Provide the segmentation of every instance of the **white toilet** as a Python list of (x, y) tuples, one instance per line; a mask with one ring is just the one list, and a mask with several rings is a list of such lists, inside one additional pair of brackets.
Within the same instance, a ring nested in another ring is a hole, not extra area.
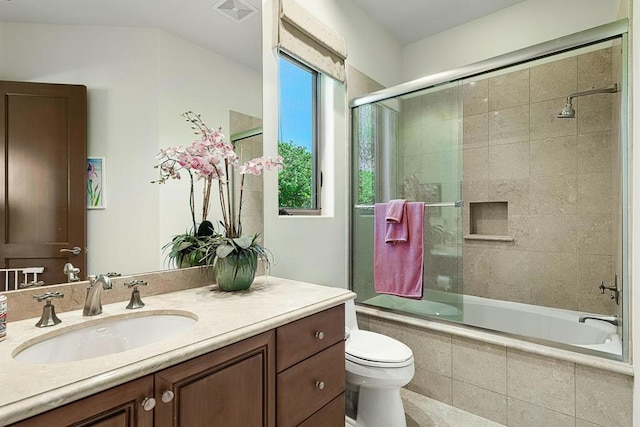
[(354, 301), (350, 300), (345, 305), (345, 324), (348, 337), (345, 344), (346, 368), (346, 381), (348, 386), (359, 388), (357, 408), (357, 417), (355, 421), (357, 427), (406, 427), (405, 415), (400, 395), (400, 388), (408, 383), (412, 378), (415, 372), (413, 355), (411, 349), (404, 344), (388, 336), (368, 331), (358, 330)]

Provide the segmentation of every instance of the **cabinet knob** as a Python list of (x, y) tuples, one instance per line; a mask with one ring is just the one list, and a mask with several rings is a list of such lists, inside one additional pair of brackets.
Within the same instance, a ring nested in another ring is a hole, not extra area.
[(324, 389), (325, 385), (326, 384), (322, 381), (316, 381), (315, 386), (319, 389), (321, 390)]
[(174, 393), (173, 392), (169, 390), (166, 390), (162, 392), (161, 399), (164, 403), (168, 403), (172, 401), (174, 397)]
[(315, 337), (321, 340), (323, 339), (325, 335), (324, 332), (320, 331), (315, 333)]
[(146, 397), (143, 401), (141, 405), (142, 405), (144, 410), (148, 412), (152, 410), (153, 410), (156, 405), (156, 399), (151, 397)]

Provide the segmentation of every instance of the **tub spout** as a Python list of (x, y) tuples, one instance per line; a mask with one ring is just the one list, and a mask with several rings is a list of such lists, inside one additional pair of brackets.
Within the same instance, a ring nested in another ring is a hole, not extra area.
[(603, 321), (610, 323), (615, 326), (619, 326), (619, 319), (617, 315), (599, 315), (583, 314), (585, 315), (580, 315), (579, 320), (580, 323), (585, 323), (586, 319), (591, 319)]

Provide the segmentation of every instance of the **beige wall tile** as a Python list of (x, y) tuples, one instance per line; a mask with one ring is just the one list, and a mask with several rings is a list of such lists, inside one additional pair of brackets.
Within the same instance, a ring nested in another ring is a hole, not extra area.
[(508, 408), (508, 427), (542, 427), (546, 426), (553, 427), (575, 427), (575, 418), (555, 411), (550, 410), (540, 406), (509, 397), (507, 402)]
[(421, 168), (421, 181), (424, 183), (433, 183), (452, 182), (457, 176), (456, 170), (457, 166), (457, 156), (454, 156), (454, 151), (448, 152), (441, 152), (426, 154), (422, 155)]
[(530, 99), (529, 92), (529, 70), (525, 69), (489, 78), (488, 84), (489, 102), (489, 111), (504, 110), (502, 109), (529, 104)]
[(420, 394), (450, 405), (452, 405), (452, 381), (451, 377), (441, 375), (437, 373), (416, 368), (415, 375), (411, 381), (406, 387), (407, 389)]
[(383, 86), (348, 63), (347, 68), (347, 95), (349, 100), (353, 99), (383, 88)]
[(532, 140), (538, 140), (555, 137), (575, 135), (577, 131), (577, 121), (574, 119), (560, 119), (556, 117), (565, 104), (565, 99), (562, 98), (552, 99), (552, 100), (534, 103), (530, 105), (530, 136)]
[(486, 113), (488, 110), (488, 80), (486, 79), (476, 81), (463, 84), (463, 114), (465, 117), (482, 113)]
[(555, 61), (530, 68), (530, 79), (531, 103), (535, 102), (544, 101), (561, 97), (566, 97), (577, 90), (577, 57), (571, 57), (564, 59)]
[(565, 215), (577, 213), (577, 175), (546, 175), (544, 176), (532, 176), (530, 180), (530, 213), (533, 215), (540, 215), (561, 214)]
[(457, 94), (459, 90), (456, 86), (456, 88), (446, 87), (448, 88), (440, 88), (421, 97), (422, 101), (422, 119), (425, 123), (429, 122), (450, 120), (458, 117), (458, 104), (459, 100)]
[(633, 382), (632, 377), (584, 366), (576, 365), (576, 412), (581, 419), (599, 424), (606, 427), (623, 427), (632, 425), (632, 396)]
[(612, 172), (612, 135), (610, 131), (600, 132), (578, 135), (578, 173), (608, 173)]
[(530, 281), (532, 300), (533, 304), (538, 305), (576, 310), (577, 308), (576, 298), (577, 282), (577, 255), (573, 253), (535, 252), (530, 252), (530, 271), (536, 272), (530, 276)]
[(506, 350), (504, 347), (483, 343), (476, 341), (453, 337), (452, 340), (452, 378), (462, 382), (484, 388), (503, 395), (506, 395)]
[(511, 215), (510, 213), (508, 223), (508, 235), (514, 238), (515, 240), (512, 245), (514, 249), (522, 250), (526, 250), (530, 248), (530, 243), (529, 238), (530, 232), (529, 215)]
[(612, 78), (612, 56), (611, 47), (578, 55), (577, 59), (578, 79), (578, 91), (583, 91), (598, 88), (605, 87), (613, 83)]
[(614, 278), (612, 256), (608, 255), (594, 255), (579, 253), (577, 258), (578, 264), (578, 292), (581, 294), (596, 295), (601, 295), (598, 287), (601, 281), (612, 286)]
[(516, 143), (497, 146), (490, 146), (488, 152), (488, 158), (489, 172), (488, 176), (490, 180), (503, 179), (520, 179), (529, 177), (529, 143)]
[(577, 218), (577, 231), (578, 249), (580, 254), (595, 254), (610, 255), (612, 252), (612, 219), (611, 215), (601, 214), (579, 214)]
[(463, 149), (463, 182), (470, 181), (487, 181), (489, 173), (488, 154), (488, 147), (482, 148)]
[(507, 420), (507, 409), (506, 396), (489, 390), (459, 381), (453, 380), (453, 406), (463, 410), (500, 423), (505, 424)]
[(578, 130), (578, 134), (607, 131), (611, 130), (612, 126), (612, 105), (615, 98), (615, 94), (596, 94), (578, 98), (574, 104), (576, 111), (576, 119), (569, 120), (577, 120)]
[(577, 242), (576, 221), (574, 216), (568, 215), (531, 215), (529, 221), (529, 249), (537, 251), (576, 253)]
[(530, 200), (529, 179), (500, 179), (488, 181), (488, 201), (504, 201), (508, 202), (508, 212), (509, 216), (514, 215), (521, 215), (528, 214), (530, 209)]
[(582, 174), (578, 175), (578, 211), (582, 213), (609, 214), (613, 214), (612, 193), (612, 178), (611, 173), (595, 173), (591, 174)]
[(507, 349), (507, 388), (508, 396), (571, 416), (575, 416), (575, 381), (574, 364), (572, 363), (525, 353), (519, 351)]
[(422, 155), (415, 155), (413, 156), (407, 156), (403, 157), (403, 165), (404, 175), (408, 177), (414, 175), (419, 178), (422, 174)]
[(414, 353), (415, 367), (425, 371), (429, 371), (449, 377), (451, 376), (451, 336), (447, 334), (443, 334), (405, 326), (403, 329), (402, 339), (405, 344), (411, 348)]
[(599, 424), (597, 424), (582, 420), (578, 418), (576, 418), (576, 422), (575, 426), (578, 427), (604, 427)]
[(400, 129), (400, 138), (403, 143), (402, 144), (405, 156), (421, 154), (422, 150), (422, 126), (412, 126), (410, 127), (404, 127)]
[(571, 136), (554, 138), (543, 140), (530, 141), (530, 176), (541, 176), (563, 174), (575, 175), (577, 170), (577, 137), (574, 135)]
[(420, 142), (420, 152), (423, 154), (441, 152), (447, 152), (453, 149), (457, 148), (458, 141), (457, 143), (458, 136), (456, 128), (457, 126), (457, 120), (447, 120), (443, 121), (437, 121), (425, 123), (422, 127)]
[(401, 102), (401, 126), (405, 128), (416, 126), (420, 125), (422, 121), (422, 96), (409, 96), (411, 97), (404, 98)]
[(473, 148), (487, 146), (488, 144), (488, 114), (486, 113), (470, 116), (465, 116), (463, 120), (463, 144), (464, 148)]
[(490, 112), (488, 117), (489, 145), (496, 145), (525, 141), (529, 140), (530, 130), (529, 112), (530, 114), (529, 104)]

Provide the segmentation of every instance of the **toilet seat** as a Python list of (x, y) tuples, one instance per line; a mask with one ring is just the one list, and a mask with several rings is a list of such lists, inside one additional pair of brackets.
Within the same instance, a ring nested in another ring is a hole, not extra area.
[(345, 346), (345, 355), (347, 360), (357, 364), (374, 367), (395, 368), (405, 367), (410, 365), (414, 362), (412, 352), (410, 348), (399, 341), (387, 336), (369, 331), (357, 330), (351, 330), (350, 334)]

